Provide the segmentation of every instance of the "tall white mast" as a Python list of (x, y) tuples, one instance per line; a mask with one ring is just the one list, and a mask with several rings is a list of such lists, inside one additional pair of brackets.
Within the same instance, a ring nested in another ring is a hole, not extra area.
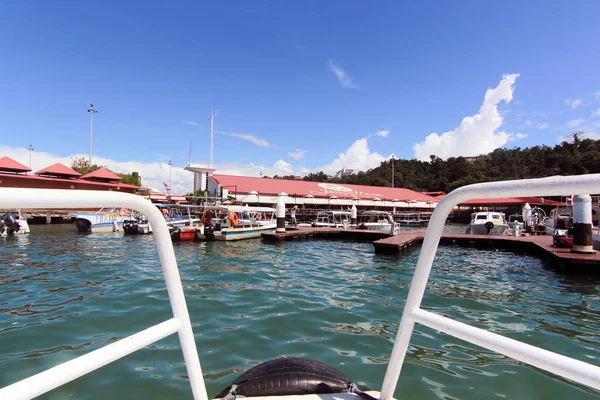
[(209, 167), (213, 169), (213, 156), (214, 136), (214, 118), (218, 112), (218, 109), (215, 113), (211, 107), (211, 116), (210, 118), (211, 122), (211, 126), (210, 147), (210, 163)]

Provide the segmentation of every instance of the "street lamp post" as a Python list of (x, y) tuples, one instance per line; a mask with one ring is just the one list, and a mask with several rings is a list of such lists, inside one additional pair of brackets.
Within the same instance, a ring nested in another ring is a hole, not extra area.
[(168, 163), (169, 167), (169, 187), (171, 187), (171, 169), (172, 163), (170, 159)]
[(32, 160), (32, 152), (34, 149), (32, 145), (30, 144), (27, 149), (28, 149), (30, 154), (29, 155), (29, 167), (31, 170)]
[(90, 103), (90, 106), (87, 111), (90, 113), (90, 141), (89, 158), (89, 162), (91, 168), (92, 162), (92, 128), (93, 114), (98, 112), (99, 111), (95, 110), (94, 105)]

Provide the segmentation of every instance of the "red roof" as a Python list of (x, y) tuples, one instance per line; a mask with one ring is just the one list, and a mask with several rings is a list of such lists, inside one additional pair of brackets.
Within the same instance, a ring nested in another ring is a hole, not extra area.
[(127, 188), (139, 190), (143, 189), (137, 186), (128, 184), (120, 183), (100, 182), (84, 180), (72, 180), (59, 177), (51, 177), (32, 175), (17, 175), (0, 172), (0, 177), (5, 176), (15, 177), (16, 175), (19, 179), (26, 180), (34, 180), (52, 182), (71, 182), (76, 184), (79, 183), (101, 187), (109, 188), (114, 187)]
[(516, 198), (501, 198), (479, 199), (474, 199), (463, 202), (461, 205), (489, 205), (491, 204), (500, 205), (529, 203), (531, 205), (537, 205), (558, 206), (563, 204), (557, 201), (535, 197), (520, 197)]
[(89, 179), (94, 180), (94, 179), (98, 180), (119, 181), (124, 180), (121, 177), (102, 167), (98, 169), (82, 176), (81, 179)]
[(211, 177), (225, 189), (231, 192), (248, 193), (255, 191), (260, 195), (277, 195), (283, 191), (291, 197), (303, 197), (309, 195), (322, 198), (329, 198), (334, 195), (338, 198), (352, 199), (356, 198), (368, 200), (378, 198), (382, 200), (392, 200), (396, 199), (400, 201), (412, 200), (425, 202), (436, 200), (432, 197), (409, 189), (358, 185), (325, 183), (296, 180), (287, 180), (227, 175), (216, 174)]
[(27, 172), (31, 171), (31, 169), (20, 163), (7, 156), (2, 156), (4, 157), (0, 157), (0, 171), (17, 172)]
[(36, 172), (34, 174), (41, 175), (64, 176), (77, 177), (81, 176), (81, 174), (74, 170), (60, 163), (57, 163)]

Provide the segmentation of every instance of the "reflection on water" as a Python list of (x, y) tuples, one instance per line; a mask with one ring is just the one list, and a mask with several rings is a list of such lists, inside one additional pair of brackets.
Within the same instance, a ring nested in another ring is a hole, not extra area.
[[(307, 241), (265, 245), (259, 239), (236, 243), (195, 243), (175, 246), (203, 369), (210, 396), (218, 392), (243, 371), (263, 361), (281, 356), (299, 356), (317, 359), (341, 370), (357, 382), (378, 389), (381, 385), (418, 254), (418, 249), (399, 256), (375, 256), (371, 244), (336, 241)], [(0, 239), (0, 370), (0, 382), (3, 386), (170, 318), (171, 312), (152, 236), (124, 237), (118, 233), (84, 235), (46, 227), (28, 236)], [(600, 299), (597, 277), (565, 276), (548, 269), (536, 258), (510, 252), (443, 247), (438, 252), (423, 307), (457, 320), (599, 365)], [(517, 398), (592, 398), (597, 393), (499, 355), (417, 325), (395, 397), (466, 399), (496, 397)], [(41, 397), (48, 399), (66, 398), (93, 399), (100, 392), (103, 398), (121, 398), (127, 395), (151, 399), (190, 398), (189, 382), (176, 336), (168, 338)]]

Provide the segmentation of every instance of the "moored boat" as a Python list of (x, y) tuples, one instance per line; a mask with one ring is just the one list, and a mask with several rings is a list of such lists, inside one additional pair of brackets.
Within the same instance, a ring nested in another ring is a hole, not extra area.
[(391, 232), (393, 224), (394, 228), (396, 231), (397, 225), (389, 212), (385, 211), (373, 210), (371, 211), (365, 211), (359, 216), (357, 228), (358, 229), (375, 230)]
[(7, 212), (3, 214), (0, 214), (0, 237), (5, 237), (9, 236), (20, 235), (30, 233), (30, 229), (27, 220), (23, 218), (20, 212), (20, 209), (16, 209), (16, 212)]
[(311, 226), (316, 227), (347, 227), (350, 222), (351, 213), (348, 211), (341, 211), (327, 210), (325, 211), (319, 211), (316, 218), (312, 223)]
[(240, 240), (254, 238), (260, 238), (263, 232), (275, 231), (277, 223), (274, 208), (266, 207), (232, 206), (210, 206), (205, 208), (202, 218), (202, 224), (196, 228), (196, 232), (198, 240), (213, 241), (211, 240), (225, 241)]
[(95, 213), (88, 213), (84, 212), (78, 213), (71, 213), (70, 215), (75, 218), (75, 223), (76, 227), (79, 232), (111, 232), (122, 231), (124, 221), (129, 218), (129, 214), (127, 210), (123, 210), (119, 208), (114, 208), (107, 210), (103, 208)]
[(465, 231), (466, 234), (483, 235), (505, 235), (508, 233), (509, 229), (508, 225), (505, 219), (504, 213), (492, 211), (485, 211), (479, 212), (472, 213), (470, 222)]

